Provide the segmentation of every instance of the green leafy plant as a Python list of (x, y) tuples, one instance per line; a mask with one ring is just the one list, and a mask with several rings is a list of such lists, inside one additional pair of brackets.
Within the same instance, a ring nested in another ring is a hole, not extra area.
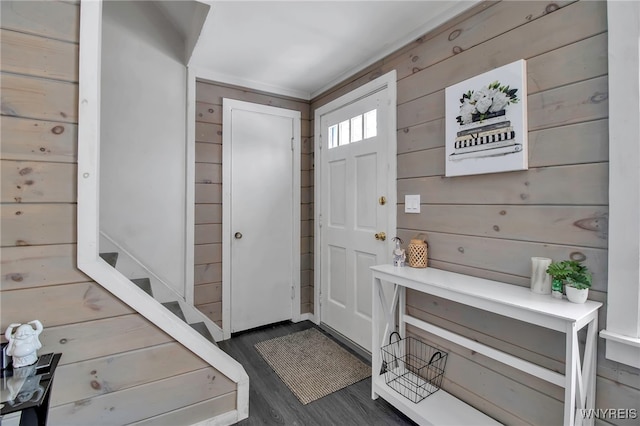
[(587, 289), (591, 287), (592, 283), (592, 275), (586, 266), (577, 261), (571, 260), (563, 260), (565, 261), (554, 262), (550, 264), (546, 271), (550, 275), (555, 279), (564, 281), (569, 286), (579, 289)]

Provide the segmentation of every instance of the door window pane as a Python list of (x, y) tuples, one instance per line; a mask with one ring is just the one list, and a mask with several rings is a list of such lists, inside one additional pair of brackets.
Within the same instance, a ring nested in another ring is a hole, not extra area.
[(342, 121), (344, 122), (339, 123), (339, 145), (345, 145), (349, 143), (350, 134), (349, 129), (350, 128), (349, 124), (349, 120)]
[(377, 136), (377, 110), (373, 110), (368, 112), (364, 114), (364, 137), (365, 139)]
[(377, 136), (377, 110), (372, 110), (366, 113), (358, 115), (331, 126), (328, 129), (328, 149), (334, 148)]
[(337, 125), (333, 125), (328, 128), (328, 148), (330, 149), (338, 146), (338, 127)]
[(362, 128), (363, 119), (362, 115), (358, 115), (358, 116), (352, 118), (351, 121), (351, 142), (356, 142), (362, 140), (363, 126)]

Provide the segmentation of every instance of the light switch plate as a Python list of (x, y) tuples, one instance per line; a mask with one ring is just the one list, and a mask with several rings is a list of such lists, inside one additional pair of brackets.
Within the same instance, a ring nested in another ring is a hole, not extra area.
[(419, 194), (417, 195), (405, 195), (405, 213), (420, 213), (420, 196)]

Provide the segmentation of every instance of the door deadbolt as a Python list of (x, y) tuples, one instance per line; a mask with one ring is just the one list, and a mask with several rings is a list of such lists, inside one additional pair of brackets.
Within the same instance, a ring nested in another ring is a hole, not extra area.
[(385, 232), (375, 233), (375, 239), (377, 240), (384, 241), (386, 240), (386, 236)]
[(243, 235), (241, 234), (243, 233), (237, 232), (234, 235), (235, 239), (241, 239)]

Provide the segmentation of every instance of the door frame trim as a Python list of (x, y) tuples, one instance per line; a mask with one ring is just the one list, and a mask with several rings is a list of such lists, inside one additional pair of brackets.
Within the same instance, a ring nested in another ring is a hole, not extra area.
[(292, 321), (296, 322), (300, 320), (300, 241), (301, 236), (300, 227), (301, 214), (300, 210), (301, 196), (301, 113), (298, 111), (226, 98), (223, 99), (222, 152), (222, 272), (222, 310), (223, 336), (225, 340), (231, 337), (231, 227), (231, 179), (232, 175), (231, 160), (231, 132), (227, 130), (231, 129), (231, 109), (238, 108), (247, 111), (276, 115), (293, 119), (292, 168), (292, 207), (292, 244), (293, 254), (291, 275), (293, 288), (292, 307)]
[[(320, 216), (322, 209), (322, 176), (321, 121), (322, 116), (326, 115), (360, 99), (386, 88), (388, 105), (387, 114), (388, 127), (387, 132), (387, 151), (388, 165), (387, 198), (390, 209), (387, 220), (387, 234), (394, 237), (397, 232), (397, 114), (397, 74), (395, 69), (318, 108), (314, 112), (314, 135), (319, 136), (314, 138), (314, 237), (314, 322), (319, 325), (322, 321), (321, 314), (321, 292), (322, 240)], [(393, 239), (387, 238), (387, 251), (391, 257), (393, 246)]]

